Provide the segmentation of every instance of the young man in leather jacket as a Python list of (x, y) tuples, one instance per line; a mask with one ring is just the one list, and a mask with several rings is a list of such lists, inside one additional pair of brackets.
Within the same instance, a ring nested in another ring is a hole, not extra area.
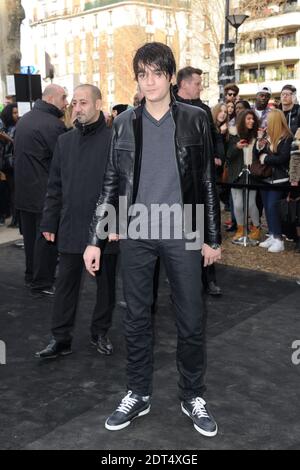
[[(133, 61), (133, 69), (140, 89), (145, 97), (140, 106), (126, 111), (115, 119), (110, 154), (102, 191), (91, 226), (89, 243), (84, 255), (87, 270), (93, 275), (99, 269), (100, 257), (105, 243), (100, 228), (104, 222), (110, 205), (117, 206), (119, 196), (127, 197), (128, 207), (136, 204), (152, 211), (153, 205), (182, 206), (189, 204), (195, 209), (197, 205), (204, 204), (204, 244), (196, 249), (187, 249), (186, 225), (181, 224), (181, 237), (164, 237), (164, 218), (156, 227), (152, 217), (146, 221), (147, 228), (151, 224), (151, 237), (141, 233), (139, 237), (131, 236), (134, 221), (132, 217), (127, 220), (129, 237), (120, 236), (124, 294), (127, 306), (124, 322), (127, 351), (127, 393), (111, 416), (106, 420), (105, 427), (110, 430), (124, 429), (135, 418), (150, 412), (152, 387), (153, 363), (153, 331), (151, 323), (151, 306), (153, 298), (153, 275), (157, 256), (164, 262), (173, 297), (178, 336), (177, 351), (177, 366), (179, 374), (179, 394), (182, 412), (191, 418), (196, 430), (206, 436), (216, 436), (217, 424), (209, 411), (203, 398), (206, 363), (205, 336), (205, 314), (199, 281), (201, 277), (201, 256), (204, 256), (204, 265), (209, 265), (221, 258), (220, 215), (214, 175), (211, 136), (206, 113), (199, 108), (175, 101), (171, 91), (171, 80), (176, 71), (175, 59), (170, 48), (163, 44), (154, 42), (145, 44), (137, 51)], [(193, 232), (197, 225), (194, 210), (192, 223)], [(177, 228), (178, 221), (176, 217), (169, 228)], [(158, 231), (159, 235), (153, 237), (153, 224)], [(110, 240), (116, 236), (111, 233)]]

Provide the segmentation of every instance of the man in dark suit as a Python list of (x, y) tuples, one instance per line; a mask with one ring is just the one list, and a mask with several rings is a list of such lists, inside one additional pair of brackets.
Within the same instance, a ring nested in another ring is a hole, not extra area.
[[(49, 359), (67, 355), (72, 352), (71, 346), (83, 266), (83, 253), (87, 243), (90, 221), (102, 188), (103, 175), (105, 170), (111, 137), (111, 130), (107, 127), (101, 108), (102, 103), (100, 90), (92, 85), (81, 85), (75, 89), (72, 103), (76, 127), (58, 139), (51, 169), (41, 226), (41, 230), (48, 243), (54, 243), (58, 238), (58, 249), (60, 254), (59, 271), (53, 309), (52, 326), (52, 340), (45, 349), (37, 353), (37, 357)], [(107, 334), (111, 325), (112, 315), (115, 304), (115, 274), (117, 258), (117, 248), (114, 242), (106, 247), (101, 268), (97, 273), (97, 300), (91, 323), (91, 343), (97, 347), (98, 352), (108, 355), (112, 354), (113, 348)]]
[(54, 295), (53, 287), (57, 258), (57, 249), (55, 244), (50, 244), (41, 236), (40, 225), (45, 198), (48, 178), (54, 150), (58, 137), (66, 131), (62, 118), (66, 107), (68, 103), (65, 89), (57, 85), (53, 84), (46, 87), (41, 100), (37, 100), (32, 110), (23, 116), (17, 124), (14, 142), (15, 162), (15, 205), (20, 214), (21, 227), (24, 240), (25, 255), (26, 259), (25, 285), (31, 288), (33, 294)]

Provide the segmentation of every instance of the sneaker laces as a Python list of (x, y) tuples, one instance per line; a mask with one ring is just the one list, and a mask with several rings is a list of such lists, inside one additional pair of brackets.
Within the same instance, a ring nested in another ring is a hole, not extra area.
[(197, 416), (199, 419), (203, 417), (205, 418), (209, 418), (209, 416), (205, 407), (206, 403), (202, 398), (198, 397), (190, 401), (193, 406), (192, 414)]
[(128, 414), (136, 403), (137, 403), (138, 399), (134, 398), (131, 397), (132, 391), (129, 391), (128, 393), (122, 400), (116, 411), (126, 414)]

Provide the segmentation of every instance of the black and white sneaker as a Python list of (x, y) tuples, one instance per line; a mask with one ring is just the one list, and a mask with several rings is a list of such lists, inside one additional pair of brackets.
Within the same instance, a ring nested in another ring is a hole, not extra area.
[(217, 425), (214, 419), (206, 407), (206, 403), (201, 397), (197, 397), (192, 399), (181, 402), (181, 408), (184, 414), (188, 416), (192, 419), (195, 428), (198, 432), (207, 437), (212, 437), (217, 435), (218, 429)]
[(151, 408), (149, 396), (142, 396), (135, 394), (131, 391), (129, 391), (126, 396), (122, 399), (121, 403), (108, 419), (106, 420), (105, 424), (105, 428), (112, 431), (116, 430), (120, 430), (126, 427), (130, 424), (132, 420), (140, 416), (148, 414)]

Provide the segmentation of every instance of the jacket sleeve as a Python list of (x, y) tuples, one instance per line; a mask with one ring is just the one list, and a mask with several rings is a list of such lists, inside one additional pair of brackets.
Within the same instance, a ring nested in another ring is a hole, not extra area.
[(59, 221), (61, 213), (62, 203), (62, 192), (61, 169), (61, 157), (62, 155), (60, 146), (60, 142), (58, 141), (55, 149), (49, 177), (46, 196), (44, 205), (42, 221), (40, 226), (41, 232), (48, 232), (56, 234), (58, 229)]
[(117, 138), (115, 126), (113, 126), (112, 138), (110, 146), (109, 155), (107, 162), (101, 193), (96, 206), (91, 223), (89, 233), (88, 245), (97, 246), (103, 250), (107, 241), (107, 237), (101, 240), (98, 236), (97, 229), (106, 217), (111, 205), (117, 212), (118, 206), (118, 194), (119, 178), (117, 161), (115, 151), (115, 143)]
[(204, 204), (204, 242), (209, 245), (214, 244), (221, 244), (220, 216), (220, 206), (217, 191), (215, 176), (213, 153), (213, 146), (211, 138), (208, 120), (206, 116), (202, 116), (203, 146), (204, 144), (204, 170), (201, 183), (202, 191), (202, 200)]
[(264, 160), (264, 163), (272, 167), (279, 167), (283, 166), (288, 165), (290, 159), (290, 155), (291, 145), (293, 139), (292, 138), (287, 138), (278, 145), (277, 153), (273, 153), (269, 150), (267, 155)]
[(237, 148), (236, 144), (239, 142), (239, 137), (237, 136), (230, 136), (229, 138), (229, 142), (226, 157), (226, 159), (228, 162), (233, 161), (241, 157), (241, 155), (243, 151)]

